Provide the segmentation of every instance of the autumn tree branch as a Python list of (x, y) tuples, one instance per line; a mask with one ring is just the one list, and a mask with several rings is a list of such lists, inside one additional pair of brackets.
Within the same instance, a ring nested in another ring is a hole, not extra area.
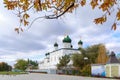
[(45, 16), (46, 19), (56, 19), (60, 17), (65, 14), (68, 10), (74, 6), (74, 1), (69, 7), (60, 14), (58, 15), (54, 15), (50, 16), (52, 15)]
[(33, 20), (28, 28), (28, 29), (31, 28), (32, 24), (37, 20), (41, 18), (50, 19), (56, 19), (60, 17), (65, 14), (68, 10), (74, 6), (74, 1), (67, 9), (60, 14), (58, 15), (53, 14), (53, 15), (44, 16), (38, 17)]

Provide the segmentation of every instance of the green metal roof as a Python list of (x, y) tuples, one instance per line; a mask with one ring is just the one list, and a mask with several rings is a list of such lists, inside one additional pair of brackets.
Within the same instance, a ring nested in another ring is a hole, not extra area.
[(82, 45), (83, 43), (81, 40), (77, 43), (80, 44)]
[(72, 41), (68, 35), (63, 39), (63, 42), (70, 43), (72, 42), (70, 41)]
[(54, 45), (55, 46), (57, 47), (58, 45), (56, 41)]

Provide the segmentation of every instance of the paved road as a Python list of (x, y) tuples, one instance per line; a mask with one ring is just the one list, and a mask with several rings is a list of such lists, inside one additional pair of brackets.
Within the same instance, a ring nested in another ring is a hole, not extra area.
[(47, 74), (31, 73), (30, 74), (20, 75), (12, 76), (14, 75), (9, 76), (11, 75), (0, 75), (0, 80), (115, 80), (117, 79), (112, 79), (98, 78), (93, 78), (87, 77), (73, 76), (61, 75)]

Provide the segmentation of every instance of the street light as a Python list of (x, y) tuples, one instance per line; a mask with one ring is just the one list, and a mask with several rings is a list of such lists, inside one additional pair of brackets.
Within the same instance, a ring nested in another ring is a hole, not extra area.
[(84, 64), (85, 66), (85, 61), (89, 60), (88, 59), (88, 57), (84, 57)]
[(84, 60), (88, 60), (88, 57), (84, 57)]

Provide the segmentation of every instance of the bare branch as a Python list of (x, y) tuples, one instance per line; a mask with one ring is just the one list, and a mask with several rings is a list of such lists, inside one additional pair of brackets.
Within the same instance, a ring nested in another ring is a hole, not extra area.
[(41, 18), (45, 18), (45, 16), (41, 16), (43, 17), (38, 17), (33, 20), (28, 28), (29, 30), (31, 28), (32, 24), (36, 21)]
[(58, 19), (56, 18), (60, 17), (65, 14), (68, 10), (74, 6), (74, 1), (67, 9), (60, 14), (58, 15), (51, 16), (49, 15), (50, 16), (45, 16), (46, 19)]
[(53, 14), (53, 15), (44, 16), (38, 17), (33, 20), (28, 28), (28, 29), (31, 28), (32, 24), (37, 20), (41, 18), (50, 19), (56, 19), (60, 17), (65, 14), (68, 10), (74, 6), (74, 1), (65, 11), (58, 15)]

